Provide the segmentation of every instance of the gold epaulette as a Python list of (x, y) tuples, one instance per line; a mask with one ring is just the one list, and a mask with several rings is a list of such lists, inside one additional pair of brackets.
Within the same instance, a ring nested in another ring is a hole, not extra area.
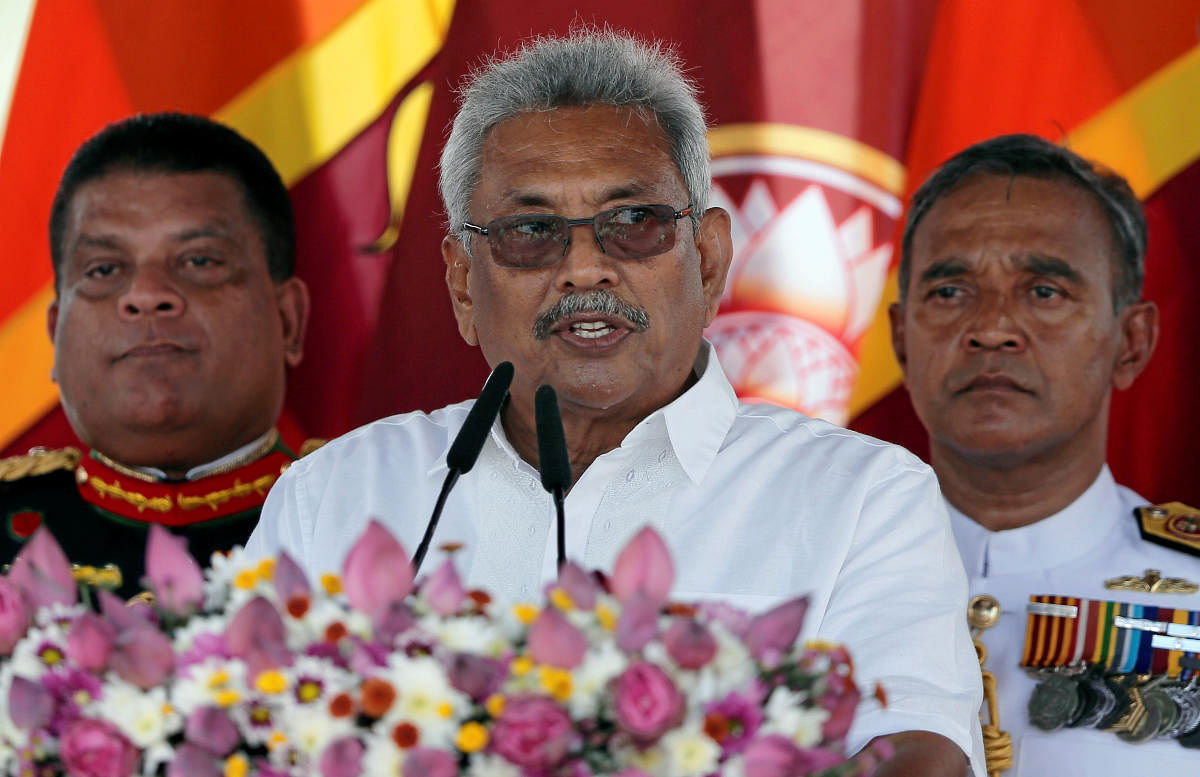
[(60, 470), (73, 470), (78, 464), (82, 455), (80, 451), (73, 447), (49, 450), (35, 449), (27, 454), (0, 459), (0, 482), (14, 481), (22, 478), (37, 476)]
[(299, 451), (299, 456), (303, 457), (325, 445), (329, 440), (322, 438), (309, 438), (302, 442)]
[(1139, 507), (1134, 512), (1143, 539), (1194, 555), (1200, 555), (1200, 510), (1179, 502), (1171, 502), (1163, 504)]

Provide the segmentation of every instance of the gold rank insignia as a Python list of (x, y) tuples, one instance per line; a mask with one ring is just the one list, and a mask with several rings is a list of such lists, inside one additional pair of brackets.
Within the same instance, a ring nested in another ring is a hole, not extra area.
[(1134, 511), (1143, 539), (1177, 550), (1200, 556), (1200, 510), (1179, 502), (1170, 502), (1165, 504), (1140, 507)]

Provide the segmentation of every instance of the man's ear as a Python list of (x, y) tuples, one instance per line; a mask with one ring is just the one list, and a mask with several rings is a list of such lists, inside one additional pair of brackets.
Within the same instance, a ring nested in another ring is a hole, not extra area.
[(1114, 387), (1122, 390), (1128, 388), (1146, 367), (1157, 343), (1159, 332), (1159, 320), (1158, 309), (1154, 302), (1142, 301), (1129, 306), (1119, 314), (1120, 342), (1114, 363), (1112, 382)]
[(705, 323), (706, 328), (715, 319), (720, 305), (733, 255), (730, 215), (723, 209), (716, 206), (707, 210), (702, 217), (696, 239), (696, 243), (700, 259), (700, 269), (706, 308)]
[[(59, 310), (59, 301), (57, 297), (50, 303), (47, 309), (46, 320), (48, 336), (53, 344), (55, 342), (57, 322)], [(52, 381), (57, 382), (56, 371), (56, 359), (52, 364), (50, 376)]]
[(906, 369), (906, 357), (904, 308), (897, 301), (889, 305), (888, 312), (890, 327), (891, 342), (894, 354), (902, 371)]
[(285, 364), (290, 367), (296, 367), (302, 360), (305, 335), (310, 312), (310, 299), (307, 286), (301, 278), (293, 276), (276, 285), (277, 304), (282, 325)]
[(446, 282), (456, 320), (461, 335), (468, 345), (478, 346), (478, 338), (474, 322), (473, 302), (470, 292), (471, 257), (467, 255), (464, 245), (454, 235), (448, 235), (442, 240), (441, 251), (446, 267)]

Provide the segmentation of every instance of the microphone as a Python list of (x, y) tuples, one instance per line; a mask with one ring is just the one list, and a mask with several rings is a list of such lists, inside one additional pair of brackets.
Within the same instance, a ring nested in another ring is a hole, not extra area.
[(488, 378), (447, 453), (446, 462), (449, 469), (424, 534), (413, 558), (414, 577), (427, 552), (448, 495), (459, 476), (468, 472), (472, 469), (480, 453), (489, 431), (501, 409), (514, 376), (514, 368), (510, 362), (505, 361), (497, 365)]
[(543, 487), (552, 495), (556, 511), (557, 545), (557, 566), (560, 571), (565, 561), (565, 517), (564, 496), (571, 483), (571, 467), (556, 393), (550, 385), (542, 385), (537, 391), (535, 397), (535, 414), (539, 459), (539, 471)]

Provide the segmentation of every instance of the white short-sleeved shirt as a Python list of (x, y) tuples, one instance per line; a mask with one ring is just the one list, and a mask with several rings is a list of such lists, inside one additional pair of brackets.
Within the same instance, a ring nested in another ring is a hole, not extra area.
[(1168, 739), (1132, 745), (1109, 733), (1093, 729), (1066, 729), (1046, 733), (1028, 724), (1027, 704), (1037, 681), (1019, 666), (1024, 646), (1026, 606), (1031, 595), (1057, 595), (1195, 610), (1200, 608), (1200, 594), (1153, 594), (1105, 589), (1104, 581), (1121, 576), (1143, 576), (1147, 569), (1158, 569), (1163, 577), (1179, 577), (1200, 583), (1200, 559), (1141, 539), (1132, 510), (1148, 503), (1134, 492), (1116, 484), (1107, 466), (1087, 491), (1063, 511), (1031, 525), (992, 533), (950, 506), (952, 526), (969, 576), (971, 595), (988, 594), (1000, 601), (1002, 612), (999, 623), (981, 636), (988, 653), (986, 668), (996, 674), (1000, 727), (1013, 736), (1014, 766), (1004, 777), (1129, 777), (1133, 775), (1167, 775), (1200, 774), (1200, 754)]
[[(887, 691), (888, 707), (863, 710), (847, 743), (857, 750), (874, 736), (911, 729), (941, 733), (971, 754), (981, 777), (981, 745), (976, 714), (981, 697), (978, 663), (966, 629), (962, 605), (967, 586), (935, 478), (928, 467), (902, 449), (778, 407), (740, 403), (707, 343), (697, 361), (698, 381), (678, 399), (646, 418), (613, 450), (595, 459), (566, 496), (566, 555), (587, 568), (609, 569), (618, 551), (643, 524), (653, 524), (669, 545), (677, 569), (673, 597), (680, 600), (724, 599), (756, 612), (799, 593), (811, 597), (804, 635), (847, 644), (867, 693), (876, 679)], [(311, 573), (340, 569), (345, 553), (372, 517), (382, 520), (412, 553), (420, 539), (446, 473), (445, 456), (470, 407), (469, 401), (436, 411), (393, 416), (352, 431), (292, 465), (271, 491), (247, 550), (257, 556), (285, 550)], [(431, 548), (452, 541), (464, 543), (455, 560), (466, 580), (510, 601), (535, 599), (556, 569), (555, 511), (535, 469), (516, 454), (497, 421), (474, 468), (461, 478), (448, 500)], [(423, 572), (441, 564), (441, 551), (430, 550)]]

